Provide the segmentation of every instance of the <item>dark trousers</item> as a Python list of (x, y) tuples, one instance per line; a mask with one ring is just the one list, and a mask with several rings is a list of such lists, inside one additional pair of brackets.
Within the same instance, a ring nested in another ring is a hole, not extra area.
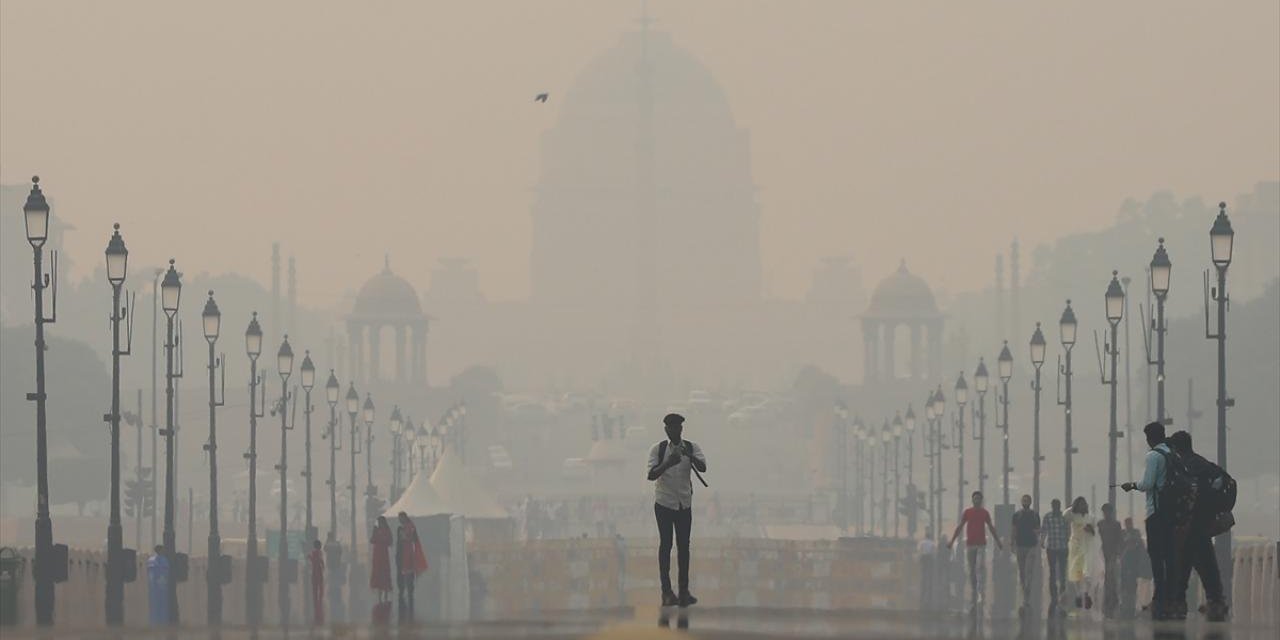
[(1019, 580), (1022, 596), (1023, 605), (1028, 606), (1031, 602), (1031, 580), (1034, 563), (1039, 561), (1038, 553), (1039, 548), (1033, 546), (1029, 547), (1017, 546), (1015, 550)]
[(398, 598), (402, 603), (412, 608), (415, 604), (414, 592), (416, 580), (416, 575), (412, 572), (408, 573), (397, 573)]
[(1061, 595), (1066, 589), (1066, 563), (1068, 550), (1064, 549), (1057, 550), (1049, 549), (1046, 553), (1047, 558), (1051, 604), (1054, 608), (1058, 607)]
[(692, 512), (690, 508), (678, 509), (671, 509), (655, 503), (655, 515), (659, 531), (660, 543), (658, 558), (661, 586), (664, 593), (672, 591), (670, 576), (670, 557), (673, 541), (673, 532), (677, 548), (679, 589), (681, 593), (687, 592), (689, 583), (690, 543)]
[(1193, 525), (1188, 533), (1177, 565), (1176, 588), (1172, 590), (1171, 598), (1174, 602), (1185, 603), (1187, 589), (1192, 569), (1199, 575), (1207, 602), (1220, 603), (1224, 601), (1223, 586), (1214, 547), (1211, 539), (1205, 532), (1203, 526)]
[(1173, 527), (1163, 518), (1157, 514), (1146, 519), (1147, 548), (1152, 570), (1153, 588), (1153, 602), (1158, 607), (1166, 607), (1171, 600), (1173, 588), (1176, 583), (1176, 561), (1173, 540)]

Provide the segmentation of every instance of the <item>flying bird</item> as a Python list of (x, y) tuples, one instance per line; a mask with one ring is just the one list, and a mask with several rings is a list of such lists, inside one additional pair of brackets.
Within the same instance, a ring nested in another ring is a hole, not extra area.
[(546, 103), (549, 97), (549, 93), (540, 93), (535, 97), (535, 101), (539, 102)]

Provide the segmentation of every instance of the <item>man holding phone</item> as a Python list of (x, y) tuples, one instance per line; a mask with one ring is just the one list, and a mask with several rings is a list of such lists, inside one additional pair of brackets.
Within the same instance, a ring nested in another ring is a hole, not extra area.
[[(660, 535), (659, 568), (662, 591), (662, 605), (687, 607), (698, 601), (689, 591), (690, 539), (692, 519), (691, 503), (693, 490), (692, 475), (707, 472), (706, 459), (698, 445), (682, 438), (684, 417), (673, 413), (663, 417), (667, 439), (655, 444), (649, 453), (648, 480), (655, 482), (655, 515)], [(677, 547), (679, 595), (673, 591), (670, 579), (670, 556), (674, 534)], [(706, 485), (699, 474), (699, 481)]]

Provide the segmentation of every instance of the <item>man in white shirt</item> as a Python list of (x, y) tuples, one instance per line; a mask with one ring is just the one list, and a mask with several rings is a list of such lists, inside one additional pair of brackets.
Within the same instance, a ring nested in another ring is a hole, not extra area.
[[(664, 417), (665, 430), (668, 439), (655, 444), (649, 453), (648, 480), (655, 482), (655, 514), (660, 536), (659, 567), (662, 590), (662, 605), (686, 607), (694, 604), (698, 601), (689, 591), (690, 538), (692, 519), (691, 503), (693, 490), (692, 471), (703, 473), (707, 470), (705, 455), (697, 444), (682, 439), (684, 417), (673, 413)], [(679, 596), (672, 590), (670, 578), (670, 556), (674, 534), (677, 547)]]

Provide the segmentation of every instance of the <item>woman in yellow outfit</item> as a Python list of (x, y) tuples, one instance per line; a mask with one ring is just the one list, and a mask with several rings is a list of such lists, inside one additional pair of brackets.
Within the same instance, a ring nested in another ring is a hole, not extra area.
[(1097, 545), (1096, 524), (1095, 520), (1089, 513), (1087, 500), (1081, 496), (1073, 501), (1071, 510), (1064, 516), (1070, 527), (1070, 536), (1068, 546), (1067, 571), (1067, 579), (1074, 589), (1076, 596), (1077, 607), (1091, 608), (1092, 603), (1086, 579), (1094, 577), (1090, 568), (1089, 556)]

